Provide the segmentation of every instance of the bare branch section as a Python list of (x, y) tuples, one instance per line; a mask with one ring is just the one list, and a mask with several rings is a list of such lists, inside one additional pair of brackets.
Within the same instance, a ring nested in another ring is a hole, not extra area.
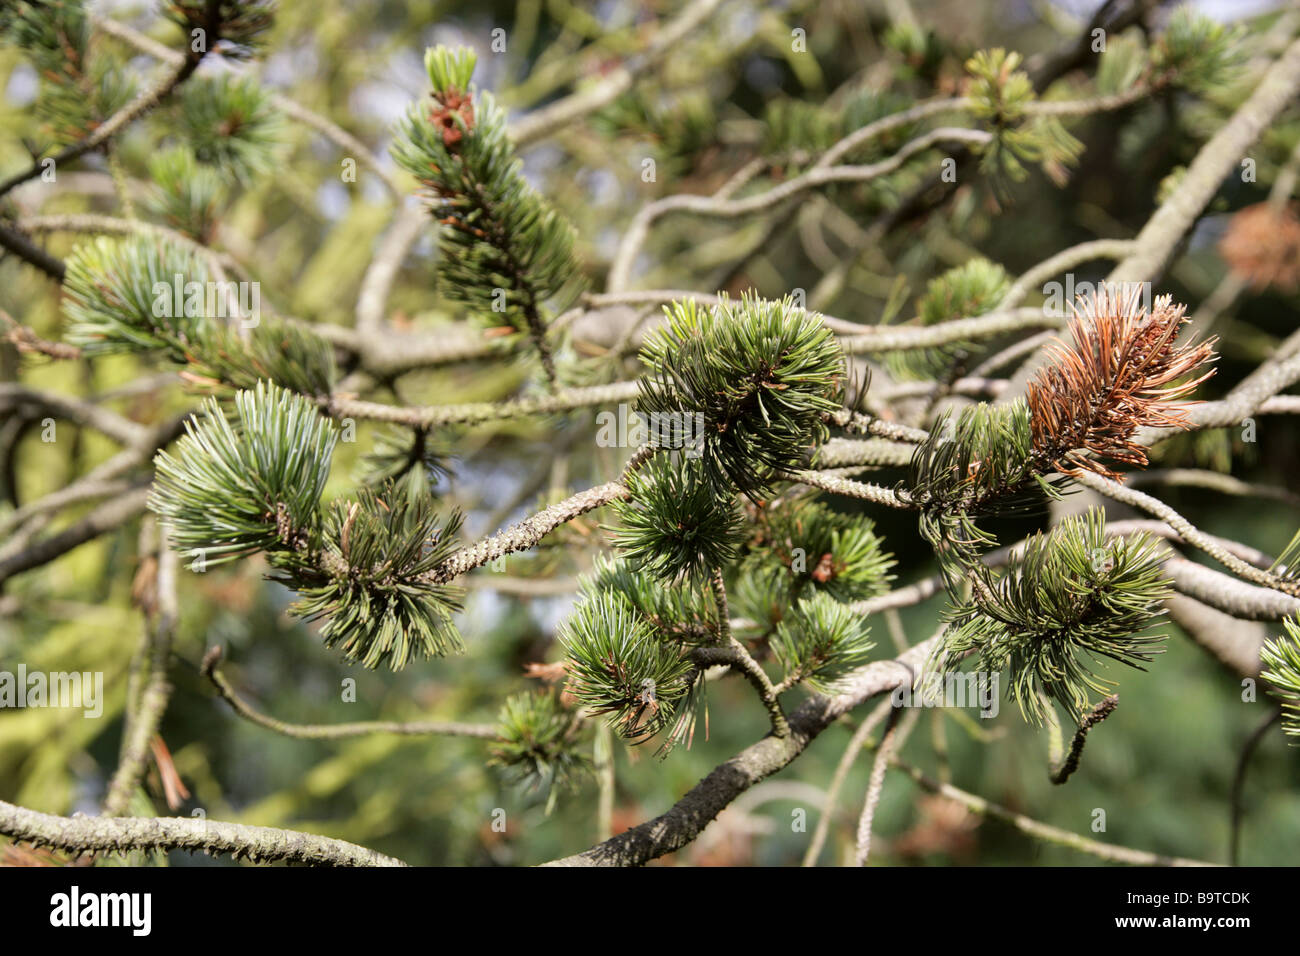
[(158, 851), (185, 850), (227, 855), (259, 863), (282, 862), (323, 866), (406, 866), (402, 861), (345, 841), (295, 831), (202, 819), (157, 817), (64, 817), (42, 813), (0, 801), (0, 833), (18, 842), (76, 853), (124, 853), (134, 850)]
[(1111, 695), (1100, 702), (1088, 713), (1078, 727), (1074, 736), (1069, 750), (1061, 764), (1051, 770), (1050, 777), (1053, 784), (1065, 784), (1078, 768), (1089, 731), (1095, 726), (1107, 718), (1115, 709), (1118, 704), (1118, 695)]
[(1196, 860), (1163, 855), (1100, 842), (1041, 822), (950, 785), (934, 780), (913, 767), (895, 759), (894, 764), (925, 790), (955, 800), (972, 812), (1001, 821), (1032, 837), (1116, 863), (1138, 866), (1197, 867), (1217, 865)]
[(238, 695), (219, 667), (222, 654), (221, 647), (213, 647), (205, 654), (200, 671), (211, 681), (217, 692), (239, 716), (261, 727), (289, 737), (301, 739), (332, 740), (377, 734), (391, 734), (405, 736), (454, 736), (484, 739), (498, 739), (497, 730), (492, 726), (453, 722), (427, 721), (370, 721), (320, 725), (288, 723), (266, 715), (255, 709)]

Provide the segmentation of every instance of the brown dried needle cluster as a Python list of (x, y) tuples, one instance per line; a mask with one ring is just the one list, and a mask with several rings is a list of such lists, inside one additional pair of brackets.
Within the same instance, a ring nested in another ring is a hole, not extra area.
[(1175, 403), (1211, 376), (1214, 369), (1201, 370), (1215, 359), (1214, 340), (1177, 344), (1178, 333), (1187, 321), (1184, 305), (1174, 305), (1169, 295), (1157, 297), (1149, 315), (1141, 302), (1140, 287), (1126, 292), (1103, 286), (1092, 296), (1079, 298), (1070, 324), (1073, 346), (1058, 341), (1051, 350), (1052, 362), (1029, 383), (1027, 398), (1030, 410), (1034, 454), (1041, 470), (1053, 470), (1072, 476), (1087, 470), (1109, 478), (1123, 480), (1113, 465), (1144, 467), (1148, 461), (1145, 449), (1132, 439), (1140, 427), (1187, 427), (1185, 412)]

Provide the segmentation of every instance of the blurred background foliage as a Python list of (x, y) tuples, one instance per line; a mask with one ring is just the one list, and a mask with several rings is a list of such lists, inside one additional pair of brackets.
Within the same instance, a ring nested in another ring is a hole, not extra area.
[[(524, 665), (560, 657), (553, 637), (573, 598), (494, 592), (492, 576), (570, 578), (589, 568), (602, 531), (589, 519), (564, 528), (539, 549), (473, 575), (461, 624), (469, 653), (391, 673), (345, 666), (285, 610), (290, 598), (256, 560), (182, 577), (174, 696), (161, 730), (191, 798), (168, 812), (153, 769), (147, 782), (157, 811), (303, 829), (351, 840), (417, 864), (527, 865), (581, 849), (595, 840), (595, 785), (564, 796), (551, 814), (488, 767), (482, 740), (377, 736), (335, 742), (286, 739), (238, 719), (197, 674), (206, 647), (224, 643), (233, 685), (264, 711), (293, 723), (422, 718), (493, 721), (507, 696), (531, 686)], [(665, 194), (714, 191), (748, 155), (823, 147), (861, 123), (937, 91), (953, 92), (972, 51), (999, 45), (1034, 56), (1074, 41), (1095, 2), (730, 2), (651, 75), (602, 113), (525, 152), (525, 173), (577, 227), (579, 258), (598, 288), (623, 223), (645, 202)], [(919, 301), (929, 279), (980, 254), (1016, 276), (1054, 250), (1100, 236), (1132, 237), (1153, 211), (1160, 182), (1184, 165), (1243, 95), (1226, 85), (1195, 101), (1171, 92), (1072, 124), (1086, 148), (1063, 189), (1036, 170), (1000, 204), (965, 165), (950, 201), (858, 249), (864, 230), (928, 173), (917, 168), (811, 199), (775, 232), (763, 221), (670, 220), (657, 230), (643, 286), (814, 293), (812, 306), (865, 323), (879, 321), (906, 277), (907, 302)], [(1264, 703), (1242, 703), (1240, 682), (1170, 625), (1168, 650), (1147, 673), (1122, 673), (1119, 710), (1092, 736), (1080, 771), (1062, 788), (1047, 781), (1046, 740), (1006, 704), (992, 721), (968, 712), (925, 712), (903, 756), (936, 774), (935, 740), (943, 741), (956, 785), (1061, 828), (1153, 852), (1222, 861), (1227, 854), (1231, 774), (1242, 744), (1263, 716)], [(638, 49), (644, 28), (676, 9), (670, 2), (334, 2), (281, 4), (262, 59), (236, 68), (334, 120), (385, 156), (394, 121), (425, 89), (422, 54), (433, 43), (465, 43), (480, 50), (478, 81), (518, 116)], [(95, 811), (118, 755), (126, 671), (144, 622), (129, 600), (136, 531), (124, 528), (6, 585), (0, 628), (0, 668), (103, 670), (107, 699), (101, 720), (53, 708), (0, 713), (0, 798), (52, 812)], [(278, 311), (310, 320), (351, 326), (361, 277), (395, 206), (371, 170), (341, 182), (339, 147), (303, 124), (285, 121), (275, 166), (217, 199), (213, 240), (251, 270)], [(613, 476), (626, 452), (596, 447), (593, 412), (440, 431), (433, 442), (452, 468), (437, 491), (468, 512), (468, 533), (479, 536), (577, 487)], [(670, 863), (795, 864), (803, 855), (824, 789), (853, 727), (831, 728), (792, 767), (749, 793)], [(892, 774), (876, 819), (876, 864), (1093, 864), (1095, 860), (970, 817)], [(616, 830), (661, 813), (719, 762), (766, 733), (765, 712), (742, 681), (712, 687), (710, 737), (659, 761), (649, 748), (617, 747)], [(1243, 863), (1292, 864), (1300, 841), (1300, 758), (1273, 732), (1256, 753), (1247, 787)], [(1257, 148), (1258, 183), (1230, 182), (1160, 289), (1194, 306), (1212, 292), (1226, 272), (1214, 245), (1232, 211), (1260, 201), (1300, 134), (1293, 121), (1268, 131)], [(106, 395), (128, 417), (149, 422), (193, 404), (172, 379), (133, 389), (160, 367), (133, 356), (30, 366), (23, 381), (52, 390)], [(1169, 443), (1158, 463), (1211, 467), (1260, 483), (1296, 488), (1297, 423), (1261, 417), (1256, 443), (1224, 430)], [(1295, 501), (1261, 503), (1193, 489), (1166, 489), (1162, 497), (1205, 529), (1278, 553), (1300, 523)], [(9, 502), (28, 502), (111, 455), (109, 441), (60, 423), (75, 438), (46, 445), (29, 429), (6, 454)], [(1221, 322), (1221, 381), (1236, 382), (1296, 326), (1296, 293), (1273, 288), (1249, 295)], [(510, 395), (529, 369), (456, 366), (404, 375), (387, 399), (411, 404), (490, 400)], [(39, 139), (33, 70), (9, 48), (0, 52), (0, 156), (6, 169), (25, 163), (24, 139)], [(459, 317), (435, 292), (432, 229), (404, 264), (388, 306), (398, 327), (433, 328)], [(61, 333), (57, 292), (36, 272), (8, 258), (0, 266), (0, 305), (50, 339)], [(122, 137), (117, 157), (140, 196), (176, 123), (166, 107)], [(903, 584), (934, 572), (933, 557), (907, 514), (873, 514)], [(847, 780), (824, 863), (851, 858), (853, 829), (871, 762), (864, 754)], [(361, 424), (355, 444), (340, 444), (327, 498), (346, 489), (383, 429)], [(67, 188), (43, 204), (45, 214), (112, 210), (112, 189)], [(147, 5), (119, 1), (98, 7), (175, 46), (180, 35)], [(929, 637), (943, 603), (938, 598), (901, 614), (910, 641)], [(1217, 3), (1206, 10), (1252, 15), (1251, 30), (1268, 31), (1268, 4)], [(151, 63), (114, 45), (138, 83)], [(0, 380), (16, 377), (16, 354), (0, 349)], [(1035, 527), (1022, 520), (995, 528), (1006, 541)], [(64, 257), (77, 240), (59, 233), (48, 247)], [(793, 28), (805, 30), (808, 56), (791, 52)], [(493, 28), (506, 30), (507, 52), (489, 52)], [(230, 864), (174, 853), (173, 865)], [(890, 653), (883, 620), (877, 622), (877, 655)], [(818, 283), (845, 261), (838, 289)], [(493, 809), (506, 810), (507, 832), (492, 830)], [(1098, 264), (1077, 271), (1076, 282), (1103, 277)], [(643, 159), (656, 159), (656, 182), (642, 180)], [(1106, 811), (1106, 832), (1090, 832), (1096, 808)], [(805, 833), (790, 826), (797, 809), (809, 811)], [(103, 185), (101, 158), (82, 163)], [(344, 702), (344, 681), (355, 681), (355, 702)], [(208, 62), (200, 76), (233, 67)]]

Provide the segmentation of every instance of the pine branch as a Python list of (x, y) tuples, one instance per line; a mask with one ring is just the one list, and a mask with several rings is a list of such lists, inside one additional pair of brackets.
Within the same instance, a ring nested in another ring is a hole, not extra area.
[(476, 59), (472, 50), (437, 47), (426, 52), (426, 67), (433, 89), (433, 107), (413, 107), (406, 117), (393, 151), (398, 163), (430, 191), (435, 215), (441, 225), (442, 260), (439, 266), (446, 296), (469, 305), (485, 318), (497, 314), (532, 338), (549, 381), (555, 385), (556, 376), (543, 308), (546, 300), (568, 294), (575, 275), (572, 228), (525, 182), (507, 135), (505, 119), (491, 95), (470, 84)]
[(406, 736), (443, 736), (466, 737), (492, 740), (497, 739), (498, 731), (494, 726), (438, 721), (385, 721), (381, 720), (318, 725), (289, 723), (263, 714), (238, 695), (221, 669), (222, 648), (214, 645), (205, 655), (199, 672), (211, 682), (219, 696), (226, 700), (237, 715), (250, 722), (280, 734), (298, 739), (329, 740), (344, 739), (373, 734), (392, 734)]
[(133, 850), (183, 850), (225, 854), (255, 862), (281, 862), (328, 866), (405, 866), (401, 861), (348, 842), (302, 832), (203, 819), (155, 817), (58, 817), (0, 801), (0, 833), (14, 840), (38, 846), (80, 853), (123, 853)]
[(1022, 552), (1012, 555), (1005, 573), (997, 578), (980, 565), (973, 570), (973, 597), (955, 603), (944, 616), (951, 624), (943, 645), (948, 662), (956, 661), (973, 651), (980, 654), (979, 670), (992, 673), (1009, 670), (1012, 694), (1026, 718), (1041, 722), (1049, 712), (1043, 696), (1060, 703), (1081, 719), (1088, 709), (1088, 691), (1109, 692), (1109, 683), (1092, 670), (1092, 662), (1108, 659), (1140, 669), (1160, 652), (1161, 635), (1143, 635), (1157, 617), (1160, 603), (1168, 594), (1153, 540), (1141, 533), (1116, 541), (1107, 541), (1101, 511), (1092, 511), (1088, 516), (1068, 518), (1050, 532), (1029, 537)]
[[(156, 107), (193, 74), (206, 54), (213, 48), (226, 30), (226, 36), (244, 38), (249, 41), (270, 23), (268, 11), (264, 21), (244, 29), (245, 21), (240, 18), (251, 10), (260, 8), (269, 11), (269, 4), (258, 0), (173, 0), (173, 9), (187, 28), (206, 30), (206, 42), (200, 45), (190, 44), (177, 66), (78, 141), (60, 151), (53, 158), (56, 168), (99, 147), (135, 120)], [(45, 168), (43, 163), (37, 162), (24, 172), (15, 175), (0, 183), (0, 196), (5, 195), (17, 186), (40, 175)], [(79, 9), (81, 4), (67, 4)]]
[(1051, 351), (1052, 363), (1030, 382), (1027, 392), (1036, 468), (1077, 476), (1084, 469), (1114, 480), (1120, 476), (1109, 463), (1145, 468), (1147, 452), (1132, 439), (1141, 427), (1176, 428), (1186, 425), (1185, 412), (1173, 402), (1191, 392), (1214, 373), (1201, 370), (1215, 358), (1211, 341), (1178, 343), (1178, 333), (1186, 322), (1184, 305), (1174, 306), (1170, 296), (1158, 297), (1149, 316), (1140, 301), (1140, 287), (1126, 291), (1103, 285), (1093, 297), (1081, 298), (1070, 325), (1074, 346), (1059, 345)]
[(894, 757), (892, 763), (925, 790), (955, 800), (973, 813), (1001, 821), (1030, 836), (1048, 843), (1062, 846), (1111, 862), (1139, 866), (1200, 867), (1217, 865), (1196, 860), (1169, 856), (1101, 842), (1084, 837), (1076, 833), (1046, 824), (948, 784), (934, 780), (917, 769)]

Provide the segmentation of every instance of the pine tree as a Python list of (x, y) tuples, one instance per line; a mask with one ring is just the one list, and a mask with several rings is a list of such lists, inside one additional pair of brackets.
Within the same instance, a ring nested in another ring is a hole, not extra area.
[[(512, 677), (495, 681), (490, 725), (430, 729), (489, 741), (482, 761), (547, 813), (598, 786), (604, 808), (615, 799), (621, 744), (650, 744), (668, 768), (721, 722), (741, 726), (732, 693), (709, 714), (709, 684), (746, 682), (768, 726), (763, 745), (709, 779), (738, 791), (785, 766), (838, 719), (877, 694), (914, 689), (925, 675), (997, 674), (1026, 723), (1050, 736), (1049, 776), (1062, 783), (1078, 768), (1085, 736), (1113, 711), (1130, 669), (1159, 669), (1171, 596), (1205, 598), (1209, 573), (1242, 617), (1284, 620), (1261, 652), (1263, 682), (1288, 735), (1300, 735), (1299, 535), (1274, 564), (1249, 547), (1211, 536), (1137, 485), (1206, 454), (1178, 434), (1241, 422), (1300, 377), (1290, 340), (1213, 406), (1218, 339), (1171, 294), (1104, 281), (1072, 303), (1069, 321), (1023, 301), (1038, 281), (1115, 252), (1070, 247), (1047, 269), (1011, 268), (977, 245), (1030, 186), (1060, 194), (1085, 155), (1090, 115), (1120, 115), (1158, 96), (1187, 106), (1193, 124), (1226, 108), (1214, 94), (1249, 72), (1241, 35), (1183, 7), (1155, 35), (1118, 35), (1092, 75), (1049, 83), (1015, 50), (963, 50), (903, 22), (878, 38), (898, 74), (878, 89), (860, 77), (827, 103), (783, 95), (734, 124), (702, 81), (694, 92), (638, 85), (640, 73), (676, 52), (654, 48), (646, 62), (517, 119), (501, 105), (521, 92), (468, 46), (426, 50), (424, 90), (392, 130), (390, 158), (364, 152), (371, 184), (418, 191), (430, 215), (413, 231), (400, 221), (360, 251), (299, 223), (260, 234), (268, 257), (229, 238), (305, 199), (283, 164), (305, 160), (295, 132), (303, 117), (355, 167), (358, 139), (247, 73), (199, 69), (207, 60), (251, 61), (282, 40), (266, 0), (169, 0), (157, 32), (171, 41), (160, 76), (136, 92), (122, 26), (107, 30), (81, 2), (25, 0), (2, 8), (0, 36), (40, 79), (27, 131), (31, 166), (0, 185), (0, 199), (40, 175), (41, 159), (108, 171), (102, 209), (61, 258), (32, 237), (50, 225), (8, 203), (0, 211), (3, 248), (58, 283), (56, 323), (34, 306), (5, 330), (26, 364), (82, 361), (89, 383), (162, 374), (185, 385), (139, 406), (148, 425), (91, 400), (5, 383), (0, 449), (11, 460), (33, 422), (67, 418), (123, 444), (122, 452), (43, 500), (25, 504), (12, 474), (0, 581), (139, 517), (134, 594), (152, 635), (132, 665), (122, 775), (105, 804), (119, 815), (136, 795), (170, 690), (171, 653), (186, 659), (177, 594), (200, 595), (210, 572), (274, 581), (287, 609), (342, 665), (435, 675), (451, 655), (508, 660)], [(640, 136), (689, 191), (651, 180), (613, 250), (605, 252), (573, 194), (524, 164), (529, 142), (583, 120), (610, 150)], [(491, 646), (466, 593), (511, 579), (527, 594), (576, 574), (549, 643)], [(771, 216), (759, 254), (693, 225), (652, 251), (683, 288), (628, 289), (667, 214), (724, 220)], [(1209, 202), (1190, 171), (1135, 240), (1117, 240), (1123, 264), (1183, 255), (1162, 224)], [(350, 737), (357, 724), (293, 726), (256, 712), (223, 674), (220, 649), (197, 668), (242, 718), (299, 737)], [(581, 457), (581, 474), (560, 451), (582, 441), (592, 407), (635, 412), (642, 437)], [(605, 844), (612, 859), (641, 862), (690, 842), (717, 808), (668, 835), (643, 833)], [(564, 460), (522, 480), (513, 501), (473, 456), (489, 445), (520, 466), (544, 449)], [(879, 787), (905, 736), (895, 707), (880, 738), (858, 851), (865, 860)], [(811, 293), (770, 282), (768, 253), (795, 234), (790, 273), (823, 272)], [(910, 642), (895, 612), (937, 595), (943, 603), (932, 640)], [(1100, 493), (1160, 520), (1137, 526), (1100, 506), (1066, 514), (1067, 495)], [(353, 309), (307, 287), (359, 257)], [(1269, 179), (1295, 182), (1294, 129), (1276, 123)], [(120, 507), (46, 534), (48, 521), (68, 507), (118, 497)], [(956, 210), (944, 212), (932, 169), (961, 152)], [(310, 268), (280, 271), (271, 260), (280, 241), (316, 247)], [(813, 198), (836, 211), (833, 243), (817, 217), (794, 207)], [(1199, 548), (1231, 574), (1190, 565), (1174, 548)], [(1220, 325), (1225, 357), (1257, 346)], [(910, 219), (934, 214), (942, 236), (908, 233)], [(860, 313), (823, 316), (847, 287)], [(1078, 730), (1068, 757), (1060, 740), (1063, 713)], [(411, 267), (422, 237), (437, 267)], [(483, 703), (477, 675), (460, 702)]]

